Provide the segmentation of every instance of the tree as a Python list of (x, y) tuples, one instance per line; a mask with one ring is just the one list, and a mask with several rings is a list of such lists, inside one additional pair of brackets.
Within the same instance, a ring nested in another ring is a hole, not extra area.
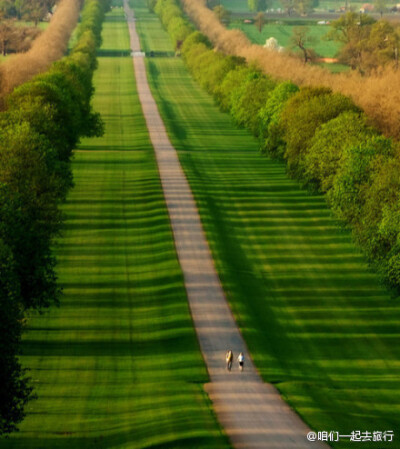
[(369, 140), (373, 135), (377, 135), (377, 131), (367, 125), (367, 119), (365, 115), (358, 112), (350, 111), (346, 111), (322, 125), (317, 130), (310, 143), (308, 151), (305, 157), (305, 163), (306, 169), (305, 176), (307, 184), (326, 193), (332, 186), (333, 181), (346, 153), (346, 148), (359, 145)]
[(329, 89), (324, 87), (318, 88), (308, 87), (304, 87), (286, 103), (285, 109), (282, 112), (280, 123), (284, 132), (284, 139), (286, 143), (285, 159), (287, 160), (288, 168), (292, 175), (300, 179), (304, 179), (305, 165), (305, 158), (309, 148), (310, 142), (319, 126), (336, 117), (344, 111), (358, 111), (358, 109), (350, 99), (338, 93), (332, 93)]
[(312, 36), (309, 35), (309, 28), (305, 26), (297, 26), (293, 28), (292, 35), (290, 39), (290, 44), (291, 48), (295, 48), (300, 49), (303, 54), (304, 62), (305, 64), (315, 58), (315, 51), (311, 48), (308, 47), (316, 41)]
[(231, 12), (224, 7), (223, 5), (218, 5), (213, 8), (213, 10), (215, 15), (221, 23), (226, 24), (224, 25), (229, 25), (230, 22)]
[(285, 143), (283, 140), (283, 132), (280, 126), (280, 116), (288, 100), (299, 91), (299, 88), (294, 84), (290, 82), (284, 82), (279, 84), (270, 94), (264, 107), (260, 110), (259, 115), (260, 130), (259, 134), (261, 151), (279, 159), (283, 159), (285, 148)]
[(390, 63), (396, 63), (396, 48), (398, 48), (400, 40), (400, 36), (396, 32), (395, 28), (388, 22), (384, 20), (380, 20), (371, 26), (368, 38), (363, 42), (362, 49), (362, 63), (361, 68), (364, 72), (368, 73), (377, 68), (382, 67)]
[(352, 226), (356, 233), (361, 233), (357, 229), (363, 226), (364, 206), (369, 194), (371, 180), (380, 168), (393, 154), (393, 147), (391, 141), (381, 136), (372, 136), (367, 142), (354, 146), (350, 146), (345, 149), (343, 161), (338, 170), (333, 182), (332, 187), (327, 194), (327, 198), (334, 212), (339, 218)]
[(234, 119), (237, 124), (245, 127), (251, 131), (253, 135), (258, 136), (260, 130), (259, 113), (260, 109), (264, 106), (270, 94), (277, 84), (267, 76), (257, 71), (251, 71), (245, 80), (232, 94), (232, 102), (231, 113)]
[(385, 0), (375, 0), (374, 2), (374, 6), (375, 10), (379, 12), (382, 19), (382, 17), (384, 12), (386, 12), (387, 8), (387, 1)]
[(260, 33), (261, 33), (262, 30), (266, 22), (265, 15), (263, 12), (260, 12), (256, 15), (255, 20), (255, 24)]
[(267, 5), (267, 0), (248, 0), (248, 7), (250, 11), (257, 12), (261, 11), (265, 12), (268, 6)]
[(23, 16), (28, 20), (33, 21), (35, 26), (37, 26), (39, 22), (45, 18), (48, 13), (48, 6), (44, 0), (31, 0), (25, 3), (23, 9)]
[(331, 23), (331, 29), (325, 37), (329, 40), (334, 40), (342, 44), (338, 55), (339, 59), (342, 63), (347, 64), (353, 69), (357, 69), (362, 71), (363, 55), (363, 46), (368, 39), (372, 24), (376, 22), (373, 18), (365, 14), (359, 14), (350, 11)]
[(312, 12), (319, 4), (319, 0), (296, 0), (295, 3), (295, 8), (296, 12), (303, 16), (308, 14)]
[(290, 17), (295, 10), (296, 2), (296, 0), (280, 0), (281, 3), (283, 8), (287, 13)]
[(284, 9), (288, 14), (290, 16), (295, 10), (299, 15), (304, 15), (308, 14), (314, 10), (314, 8), (318, 6), (320, 0), (280, 0), (281, 3)]
[(147, 0), (147, 6), (150, 12), (154, 12), (154, 9), (157, 2), (157, 0)]
[(9, 47), (13, 40), (15, 40), (16, 34), (17, 34), (17, 30), (12, 20), (5, 20), (1, 22), (0, 23), (0, 50), (2, 55), (4, 56), (8, 53)]
[(58, 208), (58, 180), (48, 167), (46, 159), (51, 156), (52, 150), (50, 143), (42, 136), (34, 132), (27, 122), (19, 123), (1, 127), (0, 139), (0, 235), (10, 248), (15, 262), (15, 270), (20, 283), (21, 305), (24, 309), (42, 309), (57, 301), (60, 292), (56, 282), (56, 275), (54, 270), (55, 260), (52, 250), (52, 240), (59, 231), (61, 219), (61, 213)]
[(389, 157), (379, 166), (373, 172), (365, 192), (365, 202), (363, 207), (361, 224), (357, 228), (357, 239), (366, 252), (369, 259), (379, 262), (386, 258), (398, 241), (398, 236), (400, 231), (399, 220), (400, 216), (398, 207), (400, 194), (400, 158), (395, 153), (394, 157)]
[(327, 39), (333, 39), (342, 44), (341, 49), (338, 54), (340, 61), (363, 73), (369, 73), (375, 69), (391, 63), (397, 64), (397, 55), (400, 38), (398, 31), (388, 22), (384, 20), (377, 21), (365, 14), (357, 14), (349, 11), (346, 15), (337, 20), (332, 23), (332, 29), (327, 35)]
[(214, 94), (221, 110), (225, 112), (229, 112), (231, 110), (233, 101), (236, 96), (236, 91), (239, 90), (241, 85), (245, 82), (252, 70), (247, 66), (242, 63), (242, 64), (235, 68), (235, 69), (228, 72), (221, 84), (216, 87)]
[(212, 10), (213, 8), (219, 4), (220, 4), (220, 0), (206, 0), (206, 4), (208, 8)]
[(15, 17), (15, 9), (12, 0), (0, 0), (0, 19), (7, 18)]
[(11, 250), (0, 237), (0, 436), (17, 430), (17, 425), (21, 422), (25, 415), (24, 408), (27, 402), (33, 398), (32, 391), (29, 381), (17, 358), (17, 354), (21, 337), (22, 329), (22, 312), (20, 306), (20, 287)]

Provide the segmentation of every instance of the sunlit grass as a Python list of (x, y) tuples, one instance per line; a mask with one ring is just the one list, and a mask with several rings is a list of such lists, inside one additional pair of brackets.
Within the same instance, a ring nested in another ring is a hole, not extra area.
[(65, 290), (59, 309), (52, 309), (44, 315), (31, 317), (22, 347), (23, 363), (30, 368), (38, 400), (28, 405), (28, 415), (19, 432), (0, 444), (3, 449), (140, 448), (208, 448), (222, 449), (229, 447), (217, 424), (202, 386), (208, 379), (190, 317), (182, 276), (177, 260), (157, 168), (135, 87), (131, 57), (120, 57), (121, 52), (129, 51), (128, 34), (122, 11), (113, 11), (104, 27), (102, 52), (116, 55), (99, 57), (99, 68), (95, 76), (96, 93), (94, 101), (96, 110), (101, 112), (106, 124), (106, 135), (102, 138), (83, 141), (76, 153), (73, 165), (75, 185), (64, 208), (66, 219), (63, 235), (57, 247), (59, 280)]
[[(256, 141), (246, 132), (233, 126), (228, 115), (220, 113), (209, 96), (193, 82), (179, 58), (153, 58), (146, 61), (152, 89), (195, 196), (218, 271), (230, 303), (257, 365), (264, 379), (275, 383), (283, 395), (308, 423), (318, 430), (336, 430), (348, 435), (352, 430), (372, 431), (395, 430), (400, 426), (400, 347), (397, 343), (400, 337), (400, 303), (390, 298), (351, 241), (349, 233), (342, 231), (333, 219), (321, 196), (311, 196), (286, 176), (284, 165), (259, 155)], [(149, 34), (142, 0), (134, 0), (141, 37)], [(152, 50), (157, 51), (156, 42), (166, 42), (167, 36), (159, 25), (158, 30), (152, 29)], [(390, 443), (364, 443), (365, 448), (392, 447)], [(343, 439), (333, 447), (346, 449), (355, 444)]]
[[(237, 28), (244, 32), (251, 41), (257, 44), (264, 45), (267, 39), (273, 37), (278, 40), (278, 44), (286, 48), (290, 47), (290, 40), (293, 33), (293, 27), (290, 22), (274, 23), (269, 23), (265, 24), (261, 32), (261, 34), (254, 24), (246, 24), (236, 21), (231, 23), (230, 28)], [(326, 40), (325, 37), (330, 28), (329, 26), (319, 25), (318, 26), (315, 21), (310, 23), (304, 22), (303, 26), (307, 26), (309, 30), (309, 36), (314, 40), (309, 45), (309, 47), (313, 48), (319, 56), (331, 58), (335, 56), (338, 50), (339, 46), (336, 42)], [(297, 22), (295, 26), (298, 26)]]

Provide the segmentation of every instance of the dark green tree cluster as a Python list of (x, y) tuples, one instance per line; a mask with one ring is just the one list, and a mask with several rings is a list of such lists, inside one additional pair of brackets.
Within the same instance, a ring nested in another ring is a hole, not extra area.
[(311, 190), (324, 193), (335, 216), (352, 229), (354, 237), (372, 264), (392, 288), (400, 290), (400, 150), (399, 145), (381, 135), (369, 124), (366, 116), (349, 98), (324, 87), (299, 87), (290, 82), (276, 82), (254, 67), (248, 66), (243, 59), (226, 55), (213, 49), (208, 39), (196, 30), (187, 37), (182, 47), (182, 55), (194, 78), (213, 96), (222, 110), (230, 113), (237, 124), (247, 128), (259, 139), (261, 151), (265, 154), (286, 161), (288, 173)]
[(99, 136), (103, 130), (101, 119), (91, 108), (91, 99), (93, 92), (92, 77), (96, 64), (96, 48), (100, 41), (101, 26), (108, 4), (107, 0), (86, 0), (76, 35), (77, 39), (70, 55), (57, 62), (46, 72), (15, 89), (6, 100), (7, 108), (0, 115), (0, 435), (13, 432), (24, 417), (24, 406), (32, 396), (32, 390), (25, 372), (20, 366), (17, 356), (24, 318), (30, 310), (40, 311), (59, 301), (60, 290), (54, 269), (56, 261), (52, 251), (52, 244), (59, 231), (62, 218), (60, 206), (73, 182), (70, 163), (72, 151), (82, 136)]

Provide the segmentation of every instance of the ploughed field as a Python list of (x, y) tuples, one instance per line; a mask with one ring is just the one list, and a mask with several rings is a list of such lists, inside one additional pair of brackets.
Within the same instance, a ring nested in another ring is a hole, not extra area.
[[(246, 131), (235, 128), (228, 115), (220, 113), (210, 97), (191, 79), (181, 59), (171, 56), (172, 47), (167, 46), (168, 36), (146, 7), (144, 0), (134, 0), (132, 4), (135, 9), (143, 50), (155, 52), (156, 57), (147, 59), (149, 80), (172, 141), (177, 150), (195, 196), (218, 271), (234, 313), (257, 365), (264, 379), (274, 383), (288, 401), (315, 430), (336, 431), (348, 435), (353, 431), (376, 431), (395, 430), (399, 427), (400, 379), (398, 375), (400, 364), (399, 336), (400, 306), (379, 284), (377, 277), (369, 271), (364, 260), (351, 241), (351, 236), (332, 219), (323, 197), (310, 195), (286, 177), (284, 165), (259, 155), (256, 142)], [(363, 447), (391, 447), (391, 443), (363, 442)], [(344, 439), (332, 446), (344, 449), (356, 443)]]
[(191, 321), (181, 272), (178, 264), (156, 164), (136, 91), (126, 23), (121, 9), (108, 14), (103, 31), (103, 45), (99, 53), (99, 67), (95, 76), (95, 109), (101, 112), (106, 124), (106, 133), (103, 138), (86, 140), (78, 147), (73, 164), (75, 185), (64, 208), (66, 219), (65, 229), (57, 247), (59, 280), (65, 290), (60, 305), (41, 316), (32, 316), (22, 346), (22, 362), (28, 366), (39, 399), (28, 404), (28, 415), (22, 424), (20, 432), (1, 442), (2, 449), (113, 448), (229, 448), (226, 438), (222, 435), (202, 386), (208, 379)]

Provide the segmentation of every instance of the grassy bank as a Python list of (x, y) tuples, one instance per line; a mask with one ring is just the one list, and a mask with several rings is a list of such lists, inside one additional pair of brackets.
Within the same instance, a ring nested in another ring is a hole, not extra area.
[(30, 404), (29, 413), (19, 432), (1, 443), (2, 448), (38, 449), (75, 448), (224, 448), (228, 446), (217, 425), (202, 387), (208, 378), (193, 329), (181, 273), (177, 260), (157, 168), (136, 92), (132, 64), (129, 54), (128, 33), (122, 10), (114, 10), (108, 17), (103, 30), (103, 44), (95, 77), (95, 108), (102, 113), (106, 123), (106, 135), (100, 139), (84, 140), (77, 151), (73, 165), (75, 185), (64, 208), (66, 225), (58, 246), (59, 276), (64, 292), (60, 308), (32, 318), (24, 339), (22, 361), (30, 367), (38, 399)]
[[(354, 246), (348, 233), (342, 231), (332, 219), (322, 197), (309, 195), (286, 177), (283, 165), (259, 156), (256, 143), (250, 135), (232, 125), (228, 115), (221, 114), (213, 104), (212, 99), (193, 82), (179, 58), (159, 58), (147, 59), (150, 83), (173, 143), (177, 149), (197, 202), (218, 271), (237, 320), (263, 378), (274, 383), (288, 401), (312, 427), (318, 430), (336, 430), (348, 435), (352, 430), (371, 431), (396, 430), (400, 423), (399, 413), (400, 383), (398, 376), (400, 349), (395, 343), (399, 337), (400, 307), (379, 284)], [(159, 41), (164, 47), (168, 37), (144, 6), (143, 0), (133, 0), (144, 51), (157, 51)], [(364, 448), (391, 447), (390, 443), (363, 442)], [(333, 447), (346, 448), (355, 444), (344, 439)]]

